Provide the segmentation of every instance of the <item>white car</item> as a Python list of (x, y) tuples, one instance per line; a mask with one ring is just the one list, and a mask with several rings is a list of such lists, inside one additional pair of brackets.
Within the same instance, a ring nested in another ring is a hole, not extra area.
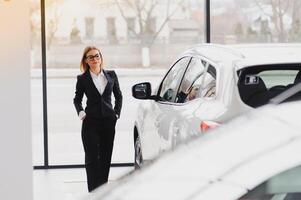
[(197, 137), (189, 142), (180, 144), (174, 151), (164, 154), (147, 166), (123, 178), (117, 182), (113, 182), (95, 191), (93, 195), (89, 196), (89, 200), (107, 199), (114, 200), (146, 200), (150, 199), (163, 200), (169, 199), (178, 200), (197, 200), (202, 199), (207, 200), (232, 200), (236, 199), (245, 200), (297, 200), (301, 199), (301, 153), (301, 130), (300, 117), (301, 102), (294, 102), (277, 105), (269, 105), (249, 112), (231, 121), (201, 137)]
[(170, 68), (157, 88), (151, 92), (151, 84), (147, 82), (134, 85), (132, 89), (133, 97), (144, 100), (138, 109), (138, 115), (135, 121), (134, 128), (135, 160), (135, 165), (137, 168), (141, 166), (143, 162), (151, 160), (164, 151), (193, 136), (202, 134), (208, 129), (219, 125), (236, 116), (249, 110), (265, 104), (272, 98), (301, 80), (301, 44), (269, 44), (235, 45), (231, 46), (210, 44), (203, 44), (191, 48), (182, 54)]

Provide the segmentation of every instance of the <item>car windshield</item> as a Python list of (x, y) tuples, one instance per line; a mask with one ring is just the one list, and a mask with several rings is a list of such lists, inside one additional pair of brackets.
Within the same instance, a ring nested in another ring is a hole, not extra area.
[(274, 176), (269, 179), (255, 188), (239, 199), (240, 200), (300, 200), (301, 198), (301, 166), (300, 166), (293, 168), (281, 173)]
[(289, 88), (290, 88), (300, 82), (301, 82), (301, 64), (281, 64), (276, 65), (254, 66), (245, 68), (238, 71), (239, 78), (238, 85), (239, 93), (242, 101), (246, 104), (250, 106), (255, 108), (263, 105), (269, 102), (269, 100), (273, 98)]

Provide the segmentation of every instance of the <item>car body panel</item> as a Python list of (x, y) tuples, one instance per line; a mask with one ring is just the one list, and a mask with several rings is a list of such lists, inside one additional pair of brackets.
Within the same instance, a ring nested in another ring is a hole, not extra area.
[[(240, 166), (236, 169), (222, 178), (225, 182), (231, 182), (242, 186), (251, 190), (260, 183), (264, 182), (266, 180), (270, 177), (283, 171), (287, 169), (295, 167), (301, 164), (299, 157), (298, 153), (291, 153), (294, 152), (301, 152), (301, 140), (300, 136), (297, 140), (292, 139), (288, 141), (283, 141), (283, 144), (281, 144), (276, 148), (272, 149), (267, 153), (261, 156), (259, 156), (251, 160), (247, 163)], [(257, 176), (250, 176), (251, 172)], [(275, 165), (272, 168), (271, 165)]]

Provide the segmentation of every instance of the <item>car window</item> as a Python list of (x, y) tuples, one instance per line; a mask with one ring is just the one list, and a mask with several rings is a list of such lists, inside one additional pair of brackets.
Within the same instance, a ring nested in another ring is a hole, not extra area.
[(268, 89), (273, 87), (279, 85), (285, 86), (289, 84), (293, 84), (296, 76), (298, 72), (298, 70), (272, 70), (267, 71), (264, 71), (259, 73), (258, 76), (260, 76), (263, 80), (265, 84)]
[(191, 58), (192, 57), (184, 57), (176, 62), (168, 73), (164, 79), (161, 84), (161, 88), (159, 94), (160, 100), (163, 101), (174, 102), (177, 92), (178, 87), (181, 81), (185, 70)]
[(183, 103), (187, 101), (191, 101), (191, 100), (195, 99), (199, 89), (200, 89), (202, 79), (205, 67), (203, 62), (198, 58), (192, 58), (182, 80), (176, 97), (176, 102), (179, 103)]
[[(246, 104), (250, 106), (255, 108), (266, 104), (273, 98), (295, 85), (301, 81), (301, 64), (276, 64), (274, 65), (258, 66), (254, 66), (245, 68), (238, 71), (239, 80), (238, 85), (239, 93), (242, 101)], [(300, 96), (301, 94), (296, 95)]]
[(276, 175), (272, 177), (249, 192), (239, 199), (240, 200), (277, 200), (300, 200), (301, 198), (301, 166), (298, 166)]
[(214, 67), (210, 65), (209, 65), (208, 69), (204, 75), (204, 80), (202, 85), (202, 89), (200, 90), (200, 94), (197, 96), (203, 97), (201, 98), (207, 97), (207, 98), (211, 97), (215, 97), (216, 95), (216, 71)]

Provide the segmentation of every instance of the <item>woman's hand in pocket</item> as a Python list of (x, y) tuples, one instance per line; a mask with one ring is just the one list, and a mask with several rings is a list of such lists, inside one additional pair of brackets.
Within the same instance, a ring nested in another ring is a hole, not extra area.
[(85, 111), (80, 111), (79, 113), (79, 117), (82, 121), (83, 120), (86, 118), (86, 114)]

